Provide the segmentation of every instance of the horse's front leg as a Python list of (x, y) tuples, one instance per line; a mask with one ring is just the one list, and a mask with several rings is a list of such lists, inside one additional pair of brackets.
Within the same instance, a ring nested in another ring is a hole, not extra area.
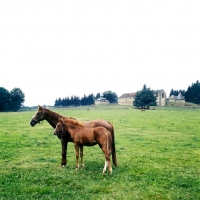
[(80, 151), (81, 163), (81, 167), (84, 167), (83, 154), (83, 145), (80, 145)]
[(66, 154), (67, 156), (67, 150), (68, 140), (61, 138), (62, 152), (61, 156), (62, 154), (62, 158), (61, 167), (64, 167), (67, 163)]
[(74, 144), (76, 153), (76, 171), (79, 167), (79, 160), (78, 162), (79, 158), (79, 145), (78, 144)]

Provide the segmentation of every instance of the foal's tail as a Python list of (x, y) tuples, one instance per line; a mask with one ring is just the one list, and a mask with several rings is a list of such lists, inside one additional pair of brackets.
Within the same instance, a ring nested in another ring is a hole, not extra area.
[(110, 133), (111, 131), (112, 143), (112, 160), (114, 165), (117, 166), (116, 149), (115, 151), (115, 142), (114, 129), (113, 125), (109, 122), (109, 124), (111, 125), (111, 129)]

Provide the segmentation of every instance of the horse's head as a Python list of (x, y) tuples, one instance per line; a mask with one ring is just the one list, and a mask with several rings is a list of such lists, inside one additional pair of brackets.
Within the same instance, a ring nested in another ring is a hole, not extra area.
[(38, 105), (38, 110), (33, 117), (30, 122), (30, 125), (33, 126), (38, 123), (40, 123), (40, 121), (44, 120), (44, 108), (43, 107)]
[(54, 130), (54, 135), (61, 136), (61, 134), (64, 130), (64, 121), (61, 117), (60, 119), (59, 117), (58, 122), (55, 129)]

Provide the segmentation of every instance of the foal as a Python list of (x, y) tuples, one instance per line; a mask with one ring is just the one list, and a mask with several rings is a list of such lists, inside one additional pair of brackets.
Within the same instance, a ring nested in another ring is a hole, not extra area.
[(105, 164), (103, 169), (103, 173), (105, 173), (108, 166), (108, 170), (111, 175), (112, 173), (112, 168), (110, 160), (110, 156), (112, 152), (112, 139), (111, 134), (108, 130), (103, 127), (101, 127), (89, 128), (85, 126), (78, 121), (74, 119), (66, 118), (59, 118), (58, 122), (55, 129), (54, 130), (54, 135), (60, 134), (62, 138), (63, 137), (70, 136), (74, 145), (76, 153), (76, 169), (80, 168), (79, 167), (79, 160), (78, 162), (79, 156), (79, 148), (80, 150), (81, 164), (82, 168), (84, 166), (83, 159), (83, 146), (93, 146), (97, 144), (99, 145), (99, 146), (102, 150), (105, 156)]

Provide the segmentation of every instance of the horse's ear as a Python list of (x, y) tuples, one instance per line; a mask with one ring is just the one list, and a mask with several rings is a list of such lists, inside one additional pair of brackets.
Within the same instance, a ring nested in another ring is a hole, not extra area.
[(42, 108), (42, 106), (38, 105), (38, 110), (41, 110)]
[(59, 118), (58, 121), (59, 122), (63, 123), (64, 122), (63, 118)]

